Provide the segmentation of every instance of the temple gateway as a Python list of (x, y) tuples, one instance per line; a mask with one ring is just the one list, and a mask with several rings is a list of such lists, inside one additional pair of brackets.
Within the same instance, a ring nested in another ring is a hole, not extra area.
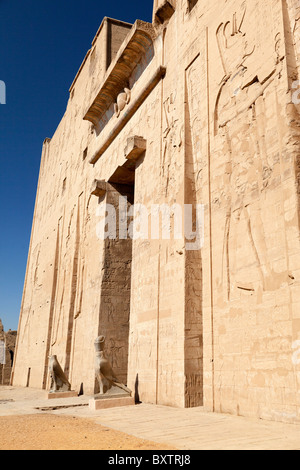
[(71, 86), (67, 109), (53, 137), (44, 141), (12, 379), (13, 386), (49, 389), (49, 357), (56, 356), (72, 389), (94, 395), (97, 387), (94, 365), (94, 341), (105, 334), (107, 356), (117, 377), (145, 403), (183, 407), (204, 406), (205, 410), (295, 423), (300, 422), (300, 107), (300, 0), (210, 0), (154, 0), (152, 24), (138, 19), (133, 25), (110, 18), (104, 19)]

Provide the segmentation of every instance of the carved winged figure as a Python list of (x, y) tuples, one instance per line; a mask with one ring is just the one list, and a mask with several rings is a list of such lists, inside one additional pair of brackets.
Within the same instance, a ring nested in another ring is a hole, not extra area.
[(127, 87), (126, 89), (125, 87), (124, 92), (120, 93), (117, 98), (117, 103), (114, 105), (116, 116), (119, 117), (121, 112), (130, 101), (131, 97), (131, 92)]

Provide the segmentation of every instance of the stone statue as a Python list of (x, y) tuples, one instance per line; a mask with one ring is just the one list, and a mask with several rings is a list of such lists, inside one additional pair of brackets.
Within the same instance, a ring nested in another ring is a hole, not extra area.
[(65, 392), (67, 392), (71, 390), (71, 386), (66, 377), (57, 359), (57, 355), (52, 355), (54, 356), (49, 356), (49, 371), (51, 379), (51, 382), (50, 393)]
[(115, 375), (111, 365), (107, 358), (106, 359), (104, 351), (105, 347), (105, 336), (99, 336), (95, 341), (95, 350), (96, 354), (95, 359), (95, 371), (96, 377), (98, 381), (100, 389), (100, 395), (109, 395), (107, 396), (115, 395), (124, 394), (124, 392), (130, 396), (132, 392), (125, 385), (119, 382)]

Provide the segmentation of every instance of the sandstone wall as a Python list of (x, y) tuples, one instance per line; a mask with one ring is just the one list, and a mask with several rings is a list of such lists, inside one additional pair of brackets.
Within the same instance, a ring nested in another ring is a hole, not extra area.
[[(98, 240), (96, 232), (96, 216), (97, 200), (91, 199), (89, 189), (94, 177), (93, 167), (88, 163), (87, 150), (92, 137), (91, 124), (83, 120), (83, 113), (86, 103), (90, 102), (109, 65), (108, 55), (112, 58), (115, 51), (109, 45), (112, 41), (120, 46), (128, 32), (128, 25), (110, 24), (110, 20), (105, 19), (90, 49), (70, 90), (70, 97), (66, 111), (52, 139), (46, 139), (44, 143), (24, 292), (19, 330), (17, 363), (14, 373), (14, 381), (16, 385), (44, 388), (49, 387), (48, 366), (48, 356), (55, 353), (73, 386), (79, 389), (82, 382), (92, 394), (94, 390), (94, 373), (93, 368), (94, 358), (93, 343), (98, 334), (103, 260), (104, 260), (103, 244)], [(107, 35), (110, 29), (114, 29), (114, 36), (107, 41)]]
[[(53, 138), (44, 142), (39, 184), (20, 322), (14, 384), (47, 388), (47, 356), (56, 353), (74, 388), (94, 393), (93, 342), (100, 333), (107, 336), (108, 354), (119, 375), (139, 396), (141, 401), (176, 406), (204, 406), (210, 410), (291, 422), (299, 421), (299, 359), (300, 338), (299, 295), (300, 258), (299, 232), (299, 105), (295, 94), (299, 73), (299, 2), (295, 0), (236, 0), (203, 2), (178, 0), (154, 2), (153, 25), (137, 22), (129, 32), (128, 24), (107, 21), (103, 23), (72, 87), (67, 110)], [(119, 196), (128, 196), (129, 206), (141, 204), (150, 211), (152, 204), (203, 205), (204, 245), (195, 250), (188, 239), (100, 240), (99, 212), (112, 206), (118, 209)], [(135, 136), (142, 138), (146, 148), (138, 160), (127, 160), (128, 141)], [(104, 191), (95, 198), (90, 189), (94, 180), (101, 181)], [(114, 107), (116, 102), (123, 104), (116, 114)]]

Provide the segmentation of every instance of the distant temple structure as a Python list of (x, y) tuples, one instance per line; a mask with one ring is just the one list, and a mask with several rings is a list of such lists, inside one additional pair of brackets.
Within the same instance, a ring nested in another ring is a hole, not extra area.
[[(56, 356), (73, 390), (83, 390), (86, 395), (95, 393), (94, 342), (102, 334), (106, 339), (106, 354), (118, 379), (137, 393), (141, 402), (182, 407), (204, 406), (206, 410), (294, 423), (300, 423), (300, 17), (300, 0), (210, 0), (154, 0), (153, 23), (137, 20), (133, 25), (109, 18), (104, 19), (71, 86), (67, 109), (53, 137), (44, 141), (13, 372), (13, 385), (45, 389), (49, 387), (49, 356)], [(157, 218), (150, 217), (157, 209)]]
[(9, 330), (8, 332), (5, 332), (1, 319), (0, 320), (0, 385), (10, 385), (11, 374), (12, 370), (13, 363), (15, 350), (15, 345), (17, 336), (17, 332)]

